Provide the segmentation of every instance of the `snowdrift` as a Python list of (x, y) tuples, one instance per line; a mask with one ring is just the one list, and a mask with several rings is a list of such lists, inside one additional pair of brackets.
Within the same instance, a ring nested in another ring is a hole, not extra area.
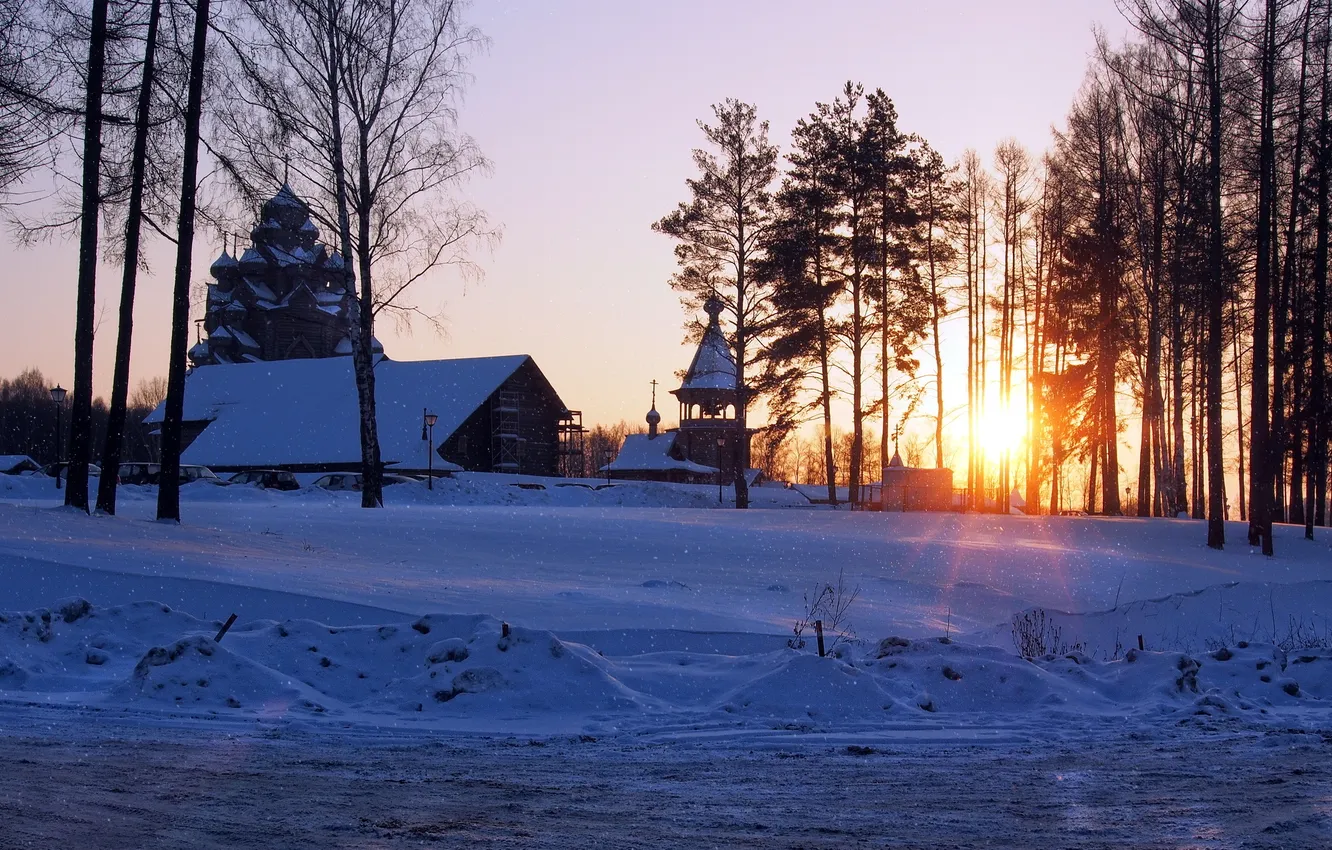
[(1269, 644), (1290, 652), (1332, 647), (1332, 581), (1322, 580), (1284, 584), (1269, 582), (1233, 582), (1147, 600), (1133, 601), (1106, 611), (1078, 613), (1031, 607), (1014, 615), (1012, 621), (972, 633), (967, 640), (1021, 649), (1023, 643), (1036, 648), (1035, 654), (1077, 651), (1106, 661), (1119, 658), (1136, 645), (1141, 634), (1145, 648), (1201, 653), (1245, 643)]
[[(257, 621), (233, 627), (219, 644), (214, 637), (221, 623), (204, 621), (151, 601), (98, 609), (83, 599), (67, 599), (47, 609), (0, 615), (0, 699), (261, 719), (297, 718), (496, 732), (627, 731), (692, 727), (824, 730), (884, 728), (904, 721), (991, 725), (997, 721), (1045, 724), (1075, 717), (1135, 718), (1171, 722), (1207, 715), (1274, 723), (1327, 722), (1332, 706), (1332, 652), (1244, 641), (1207, 652), (1130, 650), (1108, 662), (1077, 651), (1026, 660), (1002, 649), (949, 640), (890, 637), (876, 643), (840, 644), (828, 658), (789, 649), (753, 651), (751, 636), (718, 637), (706, 651), (664, 650), (607, 656), (597, 650), (598, 633), (582, 633), (583, 643), (566, 641), (547, 631), (510, 627), (489, 616), (434, 615), (376, 626), (337, 627), (309, 620)], [(621, 633), (605, 633), (605, 645), (623, 650), (633, 642)], [(686, 646), (663, 632), (652, 643)], [(751, 651), (728, 655), (729, 644)]]

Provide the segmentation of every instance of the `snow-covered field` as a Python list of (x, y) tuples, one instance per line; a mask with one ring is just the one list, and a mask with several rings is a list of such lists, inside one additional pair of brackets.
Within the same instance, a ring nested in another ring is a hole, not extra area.
[[(432, 815), (365, 807), (358, 827), (319, 846), (389, 846), (418, 839), (529, 844), (502, 822), (541, 837), (540, 819), (497, 816), (503, 802), (534, 783), (578, 796), (583, 773), (614, 788), (589, 806), (611, 821), (642, 825), (663, 814), (651, 788), (693, 788), (697, 795), (769, 793), (791, 804), (780, 817), (688, 806), (698, 832), (659, 832), (637, 843), (827, 845), (986, 846), (986, 820), (960, 814), (961, 801), (986, 799), (1017, 845), (1049, 835), (1055, 846), (1332, 846), (1332, 785), (1314, 764), (1327, 762), (1332, 714), (1332, 547), (1279, 526), (1274, 560), (1248, 550), (1237, 522), (1224, 553), (1205, 548), (1201, 524), (1187, 521), (855, 513), (812, 508), (793, 490), (759, 489), (756, 511), (716, 510), (716, 488), (617, 482), (560, 482), (464, 475), (430, 492), (410, 484), (388, 489), (386, 510), (362, 511), (354, 494), (187, 485), (182, 526), (152, 522), (154, 491), (124, 487), (119, 517), (90, 517), (58, 507), (49, 478), (0, 476), (0, 758), (29, 761), (35, 784), (0, 779), (0, 799), (29, 788), (15, 809), (24, 842), (72, 834), (32, 793), (61, 762), (95, 747), (94, 767), (72, 784), (89, 805), (116, 807), (104, 786), (160, 770), (165, 759), (138, 755), (142, 739), (181, 752), (167, 773), (201, 762), (216, 780), (216, 759), (269, 781), (293, 759), (329, 760), (300, 780), (331, 801), (406, 770), (410, 781), (453, 781), (487, 789), (470, 814)], [(899, 790), (901, 811), (926, 811), (946, 797), (945, 813), (890, 832), (866, 820), (876, 794), (817, 803), (803, 789), (825, 775), (871, 786), (908, 769), (970, 791)], [(817, 658), (812, 626), (799, 650), (787, 644), (819, 586), (842, 584), (853, 640), (827, 633), (832, 658)], [(1176, 751), (1192, 779), (1171, 776), (1177, 807), (1152, 808), (1134, 770), (1165, 770)], [(1255, 790), (1211, 788), (1217, 768), (1230, 777), (1280, 777), (1289, 794), (1250, 816)], [(423, 747), (443, 747), (461, 766), (449, 774), (413, 773), (388, 754), (408, 750), (417, 764)], [(1057, 769), (1070, 776), (1026, 797), (1006, 790)], [(546, 799), (571, 836), (580, 806)], [(1191, 786), (1220, 808), (1181, 811)], [(197, 831), (154, 846), (198, 846), (210, 832)], [(1043, 822), (1027, 806), (1069, 809)], [(213, 638), (231, 612), (239, 618), (220, 643)], [(848, 829), (820, 834), (815, 827), (842, 819)], [(280, 802), (270, 802), (272, 817), (292, 828)], [(974, 769), (993, 774), (977, 787)]]

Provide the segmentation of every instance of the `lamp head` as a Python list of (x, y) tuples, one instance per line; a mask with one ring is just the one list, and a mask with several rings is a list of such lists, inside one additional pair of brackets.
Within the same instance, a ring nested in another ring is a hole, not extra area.
[(52, 401), (57, 404), (62, 404), (68, 391), (57, 384), (57, 385), (49, 390)]

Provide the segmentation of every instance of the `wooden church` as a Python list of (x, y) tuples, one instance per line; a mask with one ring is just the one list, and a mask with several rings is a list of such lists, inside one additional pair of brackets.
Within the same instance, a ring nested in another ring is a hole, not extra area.
[(601, 470), (611, 478), (696, 483), (732, 482), (737, 470), (748, 456), (752, 429), (739, 434), (737, 423), (739, 397), (735, 359), (720, 326), (721, 302), (713, 296), (704, 305), (709, 321), (680, 387), (672, 392), (679, 404), (679, 427), (671, 430), (660, 431), (661, 416), (655, 407), (655, 389), (652, 407), (646, 417), (648, 434), (628, 435), (615, 460)]
[[(250, 246), (237, 259), (225, 250), (213, 264), (203, 327), (207, 334), (188, 353), (194, 366), (186, 378), (182, 463), (206, 465), (218, 472), (271, 468), (302, 472), (360, 471), (359, 407), (351, 354), (354, 308), (354, 279), (341, 256), (320, 243), (307, 205), (285, 186), (261, 208)], [(419, 361), (392, 361), (375, 342), (376, 403), (382, 463), (388, 471), (423, 472), (429, 468), (548, 475), (582, 466), (581, 413), (569, 410), (533, 359), (526, 355)], [(144, 421), (151, 433), (161, 425), (162, 405)], [(433, 431), (423, 427), (426, 413), (436, 416)]]
[(319, 232), (312, 220), (309, 207), (285, 185), (260, 209), (260, 222), (251, 232), (252, 243), (237, 259), (225, 250), (209, 268), (215, 283), (209, 284), (203, 327), (206, 334), (188, 353), (195, 366), (351, 355), (354, 278), (341, 255), (318, 242)]

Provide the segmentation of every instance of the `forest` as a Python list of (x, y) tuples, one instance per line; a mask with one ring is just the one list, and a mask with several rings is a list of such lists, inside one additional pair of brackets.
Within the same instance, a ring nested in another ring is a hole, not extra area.
[[(1248, 542), (1270, 554), (1272, 522), (1327, 525), (1329, 169), (1332, 165), (1329, 56), (1330, 8), (1326, 0), (1123, 0), (1133, 36), (1118, 46), (1101, 37), (1080, 89), (1046, 151), (1037, 154), (1005, 141), (987, 158), (972, 150), (951, 164), (900, 120), (889, 94), (850, 82), (791, 129), (791, 150), (781, 157), (755, 107), (734, 99), (715, 105), (684, 203), (653, 226), (675, 240), (679, 271), (671, 281), (690, 310), (715, 291), (725, 300), (747, 400), (766, 402), (771, 422), (756, 435), (755, 449), (773, 468), (804, 464), (805, 479), (849, 485), (853, 494), (893, 451), (911, 417), (932, 421), (932, 465), (945, 466), (945, 447), (957, 446), (955, 480), (968, 509), (1007, 512), (1016, 493), (1026, 511), (1206, 518), (1208, 545), (1222, 547), (1226, 515), (1249, 521)], [(945, 406), (945, 325), (965, 328), (965, 401)], [(849, 407), (850, 431), (839, 439), (834, 403)], [(1127, 446), (1136, 446), (1136, 481), (1125, 475)], [(809, 422), (817, 424), (818, 446), (800, 436)], [(878, 420), (878, 447), (867, 424)], [(1240, 486), (1226, 493), (1231, 470)]]

